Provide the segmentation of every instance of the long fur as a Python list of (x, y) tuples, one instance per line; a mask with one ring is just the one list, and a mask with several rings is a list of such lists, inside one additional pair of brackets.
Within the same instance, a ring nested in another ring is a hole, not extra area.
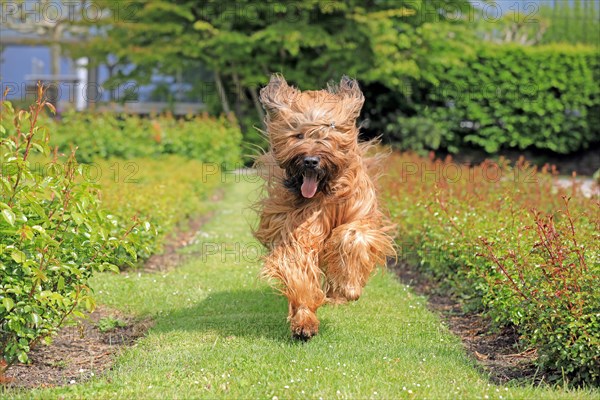
[[(377, 265), (385, 265), (386, 257), (395, 255), (391, 234), (393, 227), (379, 208), (375, 181), (381, 170), (381, 156), (368, 157), (375, 142), (359, 143), (356, 121), (365, 99), (356, 81), (343, 77), (339, 85), (329, 85), (327, 90), (302, 92), (288, 85), (283, 77), (275, 74), (268, 85), (261, 90), (260, 99), (266, 111), (265, 121), (270, 145), (270, 150), (256, 160), (255, 166), (265, 181), (265, 197), (256, 205), (261, 219), (253, 235), (269, 249), (262, 272), (263, 276), (274, 281), (289, 303), (289, 319), (293, 336), (306, 339), (318, 333), (317, 309), (327, 301), (338, 303), (358, 299), (365, 284)], [(300, 192), (303, 176), (308, 174), (301, 161), (308, 156), (319, 156), (320, 162), (314, 173), (318, 178), (318, 192), (311, 198), (304, 198)]]

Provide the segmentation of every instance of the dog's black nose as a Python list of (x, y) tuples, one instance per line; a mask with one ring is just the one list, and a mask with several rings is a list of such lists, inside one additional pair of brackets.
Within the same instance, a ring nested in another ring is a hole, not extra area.
[(309, 156), (304, 158), (304, 166), (307, 168), (313, 168), (313, 169), (317, 167), (319, 163), (320, 159), (320, 157), (316, 156)]

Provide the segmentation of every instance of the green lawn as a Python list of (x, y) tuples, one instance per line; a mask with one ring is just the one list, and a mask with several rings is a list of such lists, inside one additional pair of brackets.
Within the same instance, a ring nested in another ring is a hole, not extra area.
[(151, 316), (157, 321), (146, 337), (119, 357), (112, 371), (85, 383), (52, 389), (0, 393), (11, 398), (87, 398), (91, 399), (138, 398), (258, 398), (262, 399), (313, 398), (333, 399), (462, 398), (520, 399), (525, 398), (598, 398), (599, 392), (574, 392), (526, 387), (502, 387), (491, 384), (466, 355), (460, 343), (425, 306), (425, 299), (396, 281), (392, 273), (379, 273), (369, 283), (362, 298), (356, 303), (338, 307), (326, 306), (319, 310), (321, 327), (319, 335), (307, 343), (292, 341), (286, 321), (287, 303), (257, 277), (261, 263), (256, 254), (259, 248), (251, 236), (249, 226), (254, 217), (248, 207), (256, 192), (256, 184), (242, 182), (228, 185), (224, 200), (218, 204), (215, 216), (202, 230), (201, 242), (186, 250), (191, 256), (182, 267), (168, 273), (101, 275), (93, 280), (99, 302), (141, 316)]

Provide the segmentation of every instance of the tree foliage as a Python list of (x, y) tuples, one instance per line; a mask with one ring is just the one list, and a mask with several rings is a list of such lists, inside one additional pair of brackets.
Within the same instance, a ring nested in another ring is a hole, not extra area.
[[(434, 43), (439, 39), (448, 40), (452, 26), (459, 30), (459, 25), (447, 22), (439, 7), (470, 9), (468, 1), (438, 1), (435, 8), (425, 0), (406, 2), (339, 0), (328, 1), (310, 0), (299, 2), (266, 2), (254, 0), (226, 0), (198, 2), (193, 0), (143, 2), (131, 18), (119, 18), (115, 11), (104, 19), (98, 32), (83, 48), (71, 48), (72, 53), (90, 53), (101, 59), (111, 54), (122, 63), (136, 66), (123, 79), (148, 80), (153, 72), (173, 73), (182, 68), (197, 68), (199, 76), (201, 64), (212, 71), (196, 88), (213, 111), (234, 111), (244, 130), (258, 122), (257, 117), (262, 111), (258, 102), (257, 89), (266, 83), (269, 75), (274, 72), (283, 73), (289, 81), (303, 88), (316, 88), (344, 74), (359, 77), (364, 83), (381, 82), (388, 90), (403, 91), (409, 79), (427, 79), (432, 76), (422, 71), (420, 61), (432, 47), (442, 51), (422, 63), (448, 63), (453, 56), (451, 50), (444, 52), (442, 43)], [(110, 1), (98, 2), (108, 9), (114, 7)]]

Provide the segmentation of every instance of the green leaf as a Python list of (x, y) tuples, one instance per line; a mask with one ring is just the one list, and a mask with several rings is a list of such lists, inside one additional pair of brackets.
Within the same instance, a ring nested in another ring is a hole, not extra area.
[(31, 227), (33, 230), (38, 232), (40, 234), (45, 234), (46, 232), (44, 228), (42, 226), (38, 225), (35, 225)]
[(38, 314), (32, 312), (31, 317), (32, 322), (36, 328), (38, 327), (42, 319), (41, 318)]
[(88, 312), (92, 312), (95, 309), (96, 305), (95, 301), (91, 296), (90, 298), (89, 296), (85, 298), (85, 307)]
[(28, 361), (28, 357), (26, 352), (24, 351), (20, 351), (17, 358), (22, 363), (26, 363)]
[(14, 226), (15, 220), (16, 218), (14, 213), (9, 209), (3, 209), (2, 212), (1, 212), (4, 219), (9, 225)]
[(5, 193), (10, 193), (12, 192), (12, 188), (9, 182), (6, 178), (2, 177), (0, 177), (0, 183), (2, 186)]
[(5, 297), (3, 298), (2, 299), (2, 303), (6, 311), (10, 311), (14, 306), (14, 301), (11, 299), (13, 298)]
[(74, 211), (71, 215), (73, 219), (77, 225), (80, 225), (85, 222), (85, 219), (83, 215), (79, 213), (75, 212)]
[(107, 270), (111, 271), (115, 273), (119, 273), (120, 271), (119, 267), (113, 264), (109, 264), (105, 266), (106, 270)]
[(15, 249), (11, 251), (11, 258), (16, 262), (20, 264), (22, 264), (25, 262), (27, 258), (25, 254), (22, 251)]

